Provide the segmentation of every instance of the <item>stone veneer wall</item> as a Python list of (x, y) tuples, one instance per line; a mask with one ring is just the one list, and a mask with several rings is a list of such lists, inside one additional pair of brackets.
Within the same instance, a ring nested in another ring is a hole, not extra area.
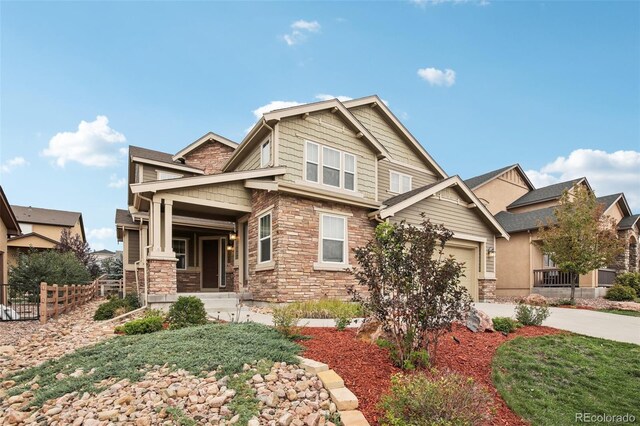
[(177, 292), (200, 292), (200, 272), (182, 271), (177, 271)]
[(176, 294), (177, 290), (176, 259), (166, 259), (150, 258), (147, 260), (148, 268), (148, 293), (151, 295), (161, 295)]
[(496, 286), (497, 279), (478, 279), (478, 294), (479, 302), (495, 302)]
[(136, 293), (141, 295), (144, 291), (144, 269), (139, 267), (138, 271), (138, 288), (136, 288), (136, 272), (128, 270), (124, 272), (124, 290), (125, 294)]
[[(314, 263), (318, 261), (320, 212), (316, 211), (315, 207), (353, 215), (347, 217), (348, 229), (348, 249), (349, 263), (354, 267), (356, 263), (353, 249), (366, 244), (374, 235), (375, 223), (368, 219), (366, 209), (347, 206), (340, 204), (254, 190), (252, 200), (254, 212), (249, 220), (249, 280), (250, 290), (255, 300), (275, 302), (283, 302), (327, 298), (348, 299), (347, 288), (356, 284), (356, 280), (350, 272), (314, 270)], [(257, 251), (257, 214), (270, 205), (274, 206), (272, 215), (273, 231), (273, 250), (274, 270), (256, 271)]]
[(221, 173), (223, 167), (234, 152), (234, 149), (230, 147), (217, 142), (207, 142), (185, 156), (185, 164), (191, 167), (202, 169), (206, 175)]

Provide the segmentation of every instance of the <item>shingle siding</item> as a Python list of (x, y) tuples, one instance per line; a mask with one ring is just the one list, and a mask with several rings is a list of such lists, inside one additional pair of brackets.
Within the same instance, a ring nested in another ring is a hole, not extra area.
[(234, 182), (179, 189), (173, 190), (169, 193), (205, 200), (231, 203), (251, 207), (251, 198), (250, 193), (244, 186), (244, 181), (239, 182)]

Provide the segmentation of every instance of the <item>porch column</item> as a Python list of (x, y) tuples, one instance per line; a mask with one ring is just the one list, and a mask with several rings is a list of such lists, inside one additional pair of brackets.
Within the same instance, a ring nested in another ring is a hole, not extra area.
[(165, 225), (164, 234), (165, 239), (164, 242), (164, 253), (169, 255), (174, 256), (174, 253), (172, 247), (172, 208), (173, 200), (164, 199), (164, 208), (165, 206), (164, 215), (164, 227)]
[(154, 197), (152, 209), (152, 218), (151, 223), (153, 243), (152, 249), (152, 253), (159, 253), (161, 250), (161, 199)]

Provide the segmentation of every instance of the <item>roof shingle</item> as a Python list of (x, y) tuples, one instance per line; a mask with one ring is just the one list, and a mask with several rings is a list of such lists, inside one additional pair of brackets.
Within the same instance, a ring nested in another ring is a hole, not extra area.
[(506, 207), (508, 209), (526, 205), (534, 204), (538, 202), (559, 199), (565, 190), (568, 190), (585, 178), (579, 178), (572, 180), (558, 183), (541, 188), (533, 190), (524, 195)]
[(75, 212), (50, 209), (12, 205), (12, 208), (18, 221), (19, 222), (72, 227), (81, 219), (81, 213)]
[(120, 209), (116, 209), (115, 222), (115, 224), (122, 225), (134, 225), (136, 224), (128, 210)]
[(476, 176), (465, 180), (465, 184), (470, 188), (473, 189), (498, 176), (510, 169), (518, 165), (516, 163), (515, 165), (511, 165)]
[(514, 213), (503, 211), (499, 212), (495, 217), (503, 228), (509, 233), (538, 229), (541, 224), (546, 224), (548, 219), (555, 221), (554, 211), (555, 207), (549, 207), (522, 213)]

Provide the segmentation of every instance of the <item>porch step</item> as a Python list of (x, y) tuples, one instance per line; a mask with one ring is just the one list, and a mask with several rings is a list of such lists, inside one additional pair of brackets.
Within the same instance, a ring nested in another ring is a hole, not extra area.
[(184, 292), (180, 292), (177, 296), (194, 296), (199, 298), (204, 301), (204, 300), (219, 299), (238, 299), (239, 295), (233, 292), (196, 292), (190, 293)]

